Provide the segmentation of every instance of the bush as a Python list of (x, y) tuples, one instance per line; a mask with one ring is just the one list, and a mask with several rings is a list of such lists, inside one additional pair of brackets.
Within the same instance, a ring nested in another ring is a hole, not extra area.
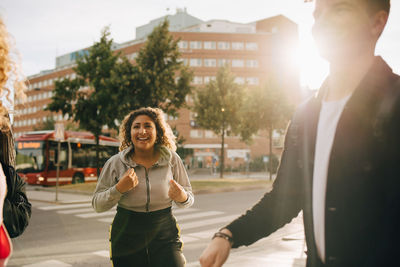
[[(249, 170), (254, 172), (267, 171), (267, 169), (269, 166), (269, 162), (264, 162), (263, 160), (264, 156), (260, 156), (260, 157), (255, 158), (249, 162)], [(279, 165), (279, 160), (277, 156), (273, 154), (272, 157), (272, 166), (271, 170), (273, 174), (275, 174)]]

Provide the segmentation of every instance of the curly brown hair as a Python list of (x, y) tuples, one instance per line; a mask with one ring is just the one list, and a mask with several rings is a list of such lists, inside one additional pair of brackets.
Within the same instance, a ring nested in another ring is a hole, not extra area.
[(155, 124), (156, 128), (156, 136), (157, 134), (155, 145), (157, 147), (164, 146), (168, 148), (173, 151), (176, 151), (176, 146), (175, 142), (176, 138), (171, 129), (171, 128), (164, 118), (164, 113), (161, 109), (157, 108), (145, 107), (133, 111), (126, 115), (121, 124), (119, 133), (119, 137), (121, 144), (119, 150), (121, 151), (125, 149), (130, 146), (133, 146), (131, 134), (131, 130), (133, 122), (138, 116), (143, 115), (150, 117)]

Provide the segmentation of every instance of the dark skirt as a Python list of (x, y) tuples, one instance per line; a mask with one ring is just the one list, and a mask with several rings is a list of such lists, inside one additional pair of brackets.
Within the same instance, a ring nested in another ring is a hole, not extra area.
[(135, 212), (117, 206), (117, 213), (112, 223), (110, 239), (111, 245), (111, 260), (114, 267), (130, 267), (134, 266), (143, 267), (180, 267), (185, 265), (185, 259), (182, 250), (183, 244), (180, 239), (180, 232), (175, 218), (171, 212), (171, 208), (146, 213), (144, 212)]

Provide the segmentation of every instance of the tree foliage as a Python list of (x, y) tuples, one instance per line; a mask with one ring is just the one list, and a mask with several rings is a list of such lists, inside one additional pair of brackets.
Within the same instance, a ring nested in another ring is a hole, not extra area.
[(136, 59), (137, 65), (132, 65), (120, 52), (116, 53), (112, 48), (113, 41), (110, 37), (110, 32), (107, 27), (103, 30), (100, 41), (88, 49), (88, 53), (77, 59), (74, 71), (77, 77), (73, 79), (67, 78), (56, 82), (52, 101), (46, 109), (55, 112), (61, 111), (63, 115), (67, 114), (72, 121), (78, 123), (79, 127), (94, 134), (98, 145), (98, 138), (104, 126), (118, 130), (119, 123), (127, 113), (135, 109), (146, 106), (159, 107), (169, 114), (176, 115), (177, 110), (182, 107), (185, 102), (185, 96), (191, 92), (191, 84), (192, 74), (179, 59), (180, 55), (177, 42), (168, 31), (168, 21), (164, 21), (161, 25), (154, 29)]
[[(286, 96), (281, 87), (277, 85), (274, 81), (270, 80), (264, 86), (253, 88), (250, 93), (246, 96), (240, 113), (241, 121), (239, 128), (240, 135), (243, 141), (250, 142), (252, 141), (253, 136), (259, 132), (259, 130), (265, 130), (268, 132), (269, 140), (269, 146), (270, 160), (272, 157), (272, 152), (273, 130), (283, 130), (285, 127), (293, 111), (293, 107), (289, 103)], [(271, 171), (273, 166), (268, 166)], [(269, 164), (273, 164), (271, 160)]]
[[(79, 123), (79, 127), (94, 134), (96, 140), (97, 148), (99, 143), (99, 136), (105, 124), (110, 128), (117, 128), (115, 119), (119, 117), (119, 110), (118, 106), (121, 95), (117, 89), (119, 84), (124, 83), (128, 83), (129, 79), (122, 81), (125, 73), (120, 72), (129, 62), (125, 59), (120, 60), (120, 53), (113, 53), (112, 46), (113, 41), (109, 37), (110, 33), (108, 28), (105, 28), (102, 33), (101, 39), (88, 49), (88, 53), (77, 59), (77, 66), (73, 69), (77, 77), (73, 79), (66, 78), (60, 81), (56, 81), (52, 102), (48, 105), (47, 110), (54, 111), (61, 111), (63, 115), (68, 114), (69, 118), (74, 122)], [(96, 151), (97, 165), (98, 171), (98, 148)]]
[(221, 136), (221, 160), (220, 177), (223, 178), (224, 164), (224, 138), (228, 130), (234, 133), (238, 131), (238, 126), (240, 122), (240, 111), (244, 94), (243, 88), (234, 82), (234, 75), (231, 73), (229, 68), (226, 66), (219, 69), (215, 80), (210, 81), (205, 87), (199, 89), (196, 93), (193, 109), (196, 114), (195, 120), (197, 125), (205, 129), (208, 129)]
[(192, 73), (183, 63), (180, 59), (181, 55), (178, 46), (178, 40), (174, 40), (173, 36), (168, 32), (169, 23), (166, 19), (162, 24), (154, 28), (153, 32), (147, 37), (147, 41), (145, 45), (140, 51), (136, 59), (136, 88), (135, 95), (130, 95), (131, 97), (139, 100), (140, 106), (158, 107), (163, 109), (167, 114), (176, 115), (178, 110), (185, 104), (185, 99), (186, 95), (190, 94), (192, 89), (190, 85), (192, 78)]

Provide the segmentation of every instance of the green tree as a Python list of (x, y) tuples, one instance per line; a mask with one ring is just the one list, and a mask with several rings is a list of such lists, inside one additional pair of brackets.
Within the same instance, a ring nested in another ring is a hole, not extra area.
[(270, 179), (272, 179), (273, 167), (273, 156), (272, 152), (273, 134), (274, 130), (283, 130), (285, 127), (293, 111), (293, 107), (289, 103), (286, 96), (281, 87), (277, 85), (274, 81), (269, 81), (264, 86), (253, 88), (246, 96), (240, 113), (241, 121), (239, 128), (239, 130), (242, 140), (248, 143), (252, 141), (252, 137), (260, 130), (265, 130), (268, 132), (269, 142), (269, 165), (268, 169), (270, 174)]
[(206, 86), (198, 90), (195, 96), (193, 110), (197, 114), (195, 120), (200, 127), (211, 130), (216, 134), (221, 136), (220, 176), (220, 178), (223, 178), (225, 154), (224, 149), (225, 137), (228, 129), (234, 133), (237, 132), (237, 126), (240, 122), (239, 110), (241, 109), (243, 96), (244, 92), (243, 88), (234, 82), (234, 77), (229, 68), (226, 66), (219, 69), (215, 80), (210, 81)]
[(43, 121), (39, 124), (34, 126), (33, 129), (34, 131), (45, 130), (54, 130), (55, 128), (55, 119), (54, 121), (53, 117), (49, 117), (45, 120), (47, 121)]
[[(155, 28), (147, 38), (147, 42), (140, 51), (136, 59), (135, 72), (135, 94), (127, 92), (125, 97), (125, 101), (135, 103), (140, 107), (146, 106), (162, 108), (167, 114), (176, 115), (178, 110), (185, 104), (185, 96), (191, 93), (192, 88), (190, 84), (193, 74), (183, 63), (180, 59), (181, 55), (179, 51), (178, 44), (179, 40), (175, 40), (168, 30), (169, 23), (166, 19), (162, 24)], [(132, 109), (137, 107), (131, 106)]]
[(112, 47), (113, 40), (109, 38), (110, 33), (107, 26), (102, 32), (101, 39), (88, 49), (88, 53), (77, 59), (77, 66), (73, 69), (76, 74), (76, 78), (72, 79), (68, 78), (55, 83), (55, 88), (51, 103), (48, 105), (47, 110), (54, 111), (61, 111), (63, 115), (67, 114), (72, 121), (78, 123), (79, 127), (94, 134), (96, 143), (96, 163), (98, 175), (99, 175), (99, 139), (103, 126), (106, 125), (110, 128), (117, 128), (117, 123), (115, 119), (121, 117), (119, 105), (120, 100), (123, 96), (121, 91), (117, 90), (121, 85), (129, 86), (132, 82), (131, 76), (127, 75), (131, 69), (126, 58), (121, 58), (119, 53), (113, 52)]

